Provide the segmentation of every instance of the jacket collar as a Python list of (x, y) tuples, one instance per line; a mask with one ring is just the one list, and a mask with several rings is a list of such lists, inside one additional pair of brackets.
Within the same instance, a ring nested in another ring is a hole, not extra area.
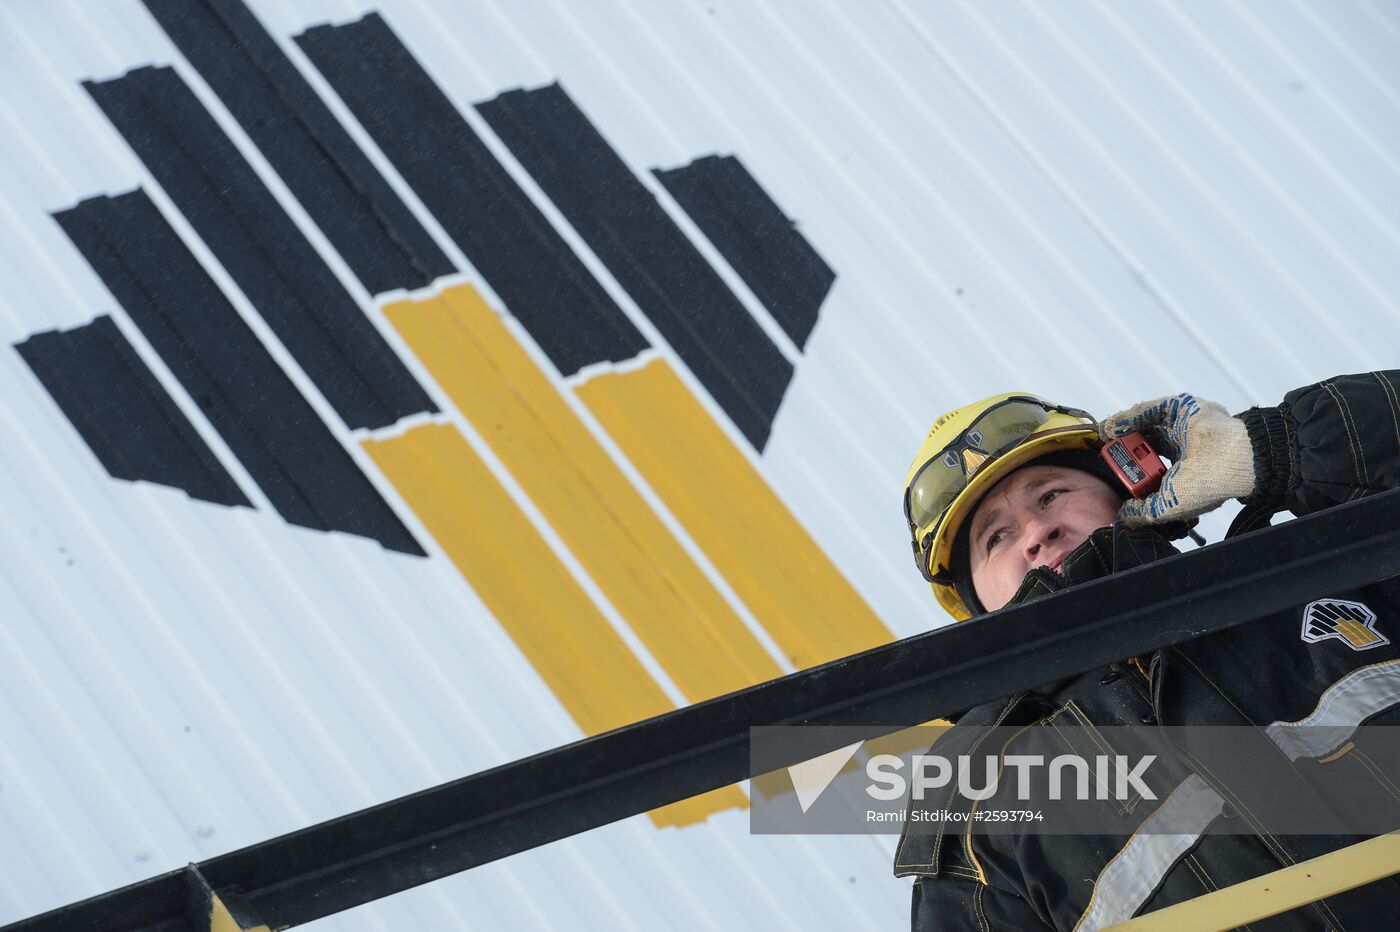
[[(1064, 558), (1059, 573), (1042, 566), (1030, 571), (1008, 604), (1020, 604), (1086, 582), (1152, 562), (1180, 552), (1159, 531), (1149, 528), (1128, 528), (1117, 524), (1094, 531), (1087, 540)], [(1032, 691), (1032, 695), (1043, 697), (1055, 696), (1078, 680), (1101, 677), (1101, 671), (1090, 671), (1044, 684)]]
[[(1179, 553), (1167, 537), (1157, 528), (1128, 528), (1116, 523), (1095, 531), (1078, 547), (1066, 555), (1059, 572), (1040, 566), (1028, 572), (1008, 604), (1020, 604), (1119, 571), (1133, 568)], [(966, 720), (971, 724), (974, 712), (986, 712), (993, 707), (1000, 708), (1000, 702), (968, 709), (954, 710), (943, 717), (960, 725)], [(1087, 673), (1045, 684), (1030, 693), (1041, 696), (1053, 695), (1073, 680), (1092, 675)], [(1178, 527), (1184, 532), (1185, 525), (1168, 525), (1165, 529), (1169, 534)], [(1024, 693), (1012, 700), (1012, 705), (1028, 694)]]
[(1128, 528), (1116, 523), (1095, 531), (1078, 547), (1065, 556), (1059, 571), (1038, 567), (1029, 571), (1008, 604), (1019, 604), (1085, 582), (1103, 577), (1115, 572), (1147, 564), (1179, 552), (1160, 531), (1150, 528)]

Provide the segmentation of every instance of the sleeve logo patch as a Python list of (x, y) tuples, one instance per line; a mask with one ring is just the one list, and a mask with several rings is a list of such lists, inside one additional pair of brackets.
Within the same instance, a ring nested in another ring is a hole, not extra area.
[(1331, 639), (1342, 640), (1355, 651), (1367, 650), (1390, 643), (1389, 638), (1375, 630), (1376, 615), (1363, 603), (1334, 599), (1322, 599), (1308, 604), (1303, 611), (1301, 637), (1304, 642), (1317, 643)]

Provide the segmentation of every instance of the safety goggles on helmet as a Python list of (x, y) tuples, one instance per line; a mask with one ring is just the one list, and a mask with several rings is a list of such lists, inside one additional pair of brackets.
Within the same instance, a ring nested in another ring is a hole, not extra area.
[(914, 554), (922, 575), (928, 582), (947, 585), (950, 581), (936, 574), (930, 565), (930, 550), (945, 514), (972, 480), (973, 476), (1044, 428), (1056, 413), (1093, 422), (1092, 416), (1079, 409), (1058, 406), (1030, 396), (1012, 396), (991, 405), (949, 443), (919, 467), (905, 489), (904, 508), (913, 541)]

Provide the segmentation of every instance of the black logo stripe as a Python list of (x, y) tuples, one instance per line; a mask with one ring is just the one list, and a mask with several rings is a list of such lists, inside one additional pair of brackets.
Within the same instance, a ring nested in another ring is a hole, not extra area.
[(834, 273), (736, 156), (711, 156), (696, 159), (688, 165), (668, 170), (656, 169), (654, 174), (761, 301), (798, 348), (803, 349), (817, 321), (819, 310), (836, 278)]
[(492, 127), (577, 230), (757, 450), (762, 449), (794, 369), (719, 276), (558, 84), (531, 91), (511, 91), (476, 106)]
[(369, 14), (355, 24), (311, 27), (296, 40), (459, 247), (565, 376), (595, 362), (628, 360), (647, 347), (646, 341), (472, 130), (456, 108), (377, 14)]
[(180, 489), (192, 497), (225, 506), (253, 506), (109, 317), (103, 315), (84, 325), (67, 330), (36, 333), (15, 347), (110, 475), (120, 480), (147, 481)]
[(171, 69), (146, 67), (109, 82), (83, 84), (295, 358), (350, 427), (382, 427), (413, 413), (437, 410), (358, 305), (184, 83)]
[(419, 288), (456, 270), (446, 257), (241, 0), (143, 0), (156, 20), (228, 108), (370, 293)]
[(125, 195), (90, 199), (54, 217), (283, 517), (291, 523), (319, 530), (336, 530), (372, 538), (388, 548), (422, 556), (422, 549), (148, 198), (140, 189)]
[(1342, 612), (1334, 605), (1320, 602), (1314, 604), (1313, 609), (1314, 613), (1332, 621), (1336, 621), (1344, 617)]

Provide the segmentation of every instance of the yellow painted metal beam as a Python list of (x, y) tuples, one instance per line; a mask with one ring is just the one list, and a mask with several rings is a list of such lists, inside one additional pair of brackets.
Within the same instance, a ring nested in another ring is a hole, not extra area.
[(1185, 929), (1205, 931), (1233, 929), (1396, 874), (1400, 872), (1400, 835), (1389, 833), (1271, 873), (1127, 921), (1111, 927), (1116, 932), (1175, 932)]
[(666, 361), (657, 359), (636, 370), (598, 375), (576, 388), (577, 393), (797, 668), (806, 668), (893, 640), (890, 632), (684, 384)]
[(265, 924), (250, 926), (241, 925), (234, 917), (222, 900), (217, 896), (212, 896), (210, 910), (208, 918), (210, 932), (270, 932)]
[(185, 912), (188, 926), (200, 932), (270, 932), (269, 926), (253, 916), (254, 912), (244, 903), (231, 903), (212, 888), (203, 874), (198, 864), (189, 863), (183, 872), (185, 895)]

